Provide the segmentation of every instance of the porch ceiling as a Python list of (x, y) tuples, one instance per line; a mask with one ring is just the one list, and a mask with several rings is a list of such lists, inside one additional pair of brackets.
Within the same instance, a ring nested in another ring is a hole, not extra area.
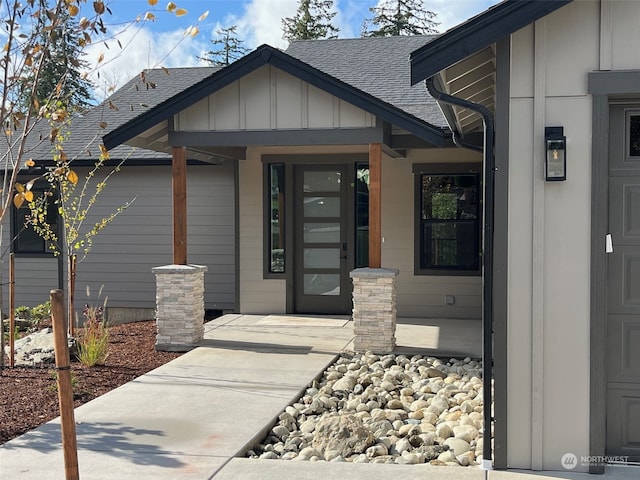
[[(491, 45), (439, 72), (439, 78), (442, 88), (449, 94), (484, 106), (494, 113), (495, 108), (495, 79), (496, 65), (495, 46)], [(461, 107), (442, 104), (442, 108), (449, 110), (447, 118), (454, 119), (456, 129), (464, 135), (484, 130), (482, 116), (475, 112)]]

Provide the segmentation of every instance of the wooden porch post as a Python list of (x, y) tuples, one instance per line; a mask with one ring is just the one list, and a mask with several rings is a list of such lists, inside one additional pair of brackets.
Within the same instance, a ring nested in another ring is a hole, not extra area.
[(381, 234), (381, 169), (382, 149), (380, 143), (373, 143), (369, 145), (369, 268), (381, 268), (381, 243), (382, 239)]
[(184, 146), (173, 147), (172, 156), (172, 180), (173, 202), (173, 264), (180, 265), (187, 265), (187, 205), (186, 200), (187, 196), (186, 175), (186, 150)]

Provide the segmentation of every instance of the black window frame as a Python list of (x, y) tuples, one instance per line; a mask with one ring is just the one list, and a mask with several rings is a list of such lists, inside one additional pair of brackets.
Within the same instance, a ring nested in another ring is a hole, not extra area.
[[(19, 209), (13, 203), (10, 211), (11, 223), (11, 252), (18, 256), (27, 257), (50, 257), (55, 256), (55, 252), (51, 247), (51, 242), (43, 239), (33, 230), (33, 226), (25, 224), (26, 219), (31, 213), (27, 202), (24, 202)], [(53, 228), (58, 238), (60, 238), (60, 221), (61, 217), (58, 213), (58, 208), (55, 197), (48, 197), (48, 206), (47, 221), (51, 223), (50, 218), (55, 216), (55, 221)], [(37, 237), (41, 241), (42, 247), (37, 249), (22, 247), (21, 236), (25, 231), (30, 231), (33, 238)], [(43, 196), (46, 190), (45, 184), (40, 186), (36, 183), (31, 190), (34, 194), (35, 199)], [(26, 215), (20, 214), (25, 211)]]
[[(455, 276), (481, 276), (482, 235), (482, 163), (438, 163), (436, 164), (413, 164), (414, 184), (414, 275)], [(472, 268), (461, 266), (423, 266), (423, 255), (426, 249), (423, 245), (423, 231), (428, 220), (422, 218), (422, 188), (424, 176), (461, 176), (470, 174), (476, 178), (477, 196), (477, 215), (475, 219), (467, 219), (468, 223), (475, 223), (473, 238), (476, 264)]]
[[(263, 230), (264, 259), (263, 260), (263, 278), (286, 278), (287, 272), (287, 264), (286, 251), (287, 247), (286, 228), (286, 212), (287, 208), (286, 204), (289, 200), (286, 192), (288, 191), (287, 184), (291, 175), (290, 170), (284, 162), (265, 162), (263, 178), (264, 182), (264, 200), (263, 204), (264, 208), (263, 217), (265, 224)], [(282, 196), (280, 200), (282, 203), (278, 216), (279, 227), (282, 270), (277, 272), (273, 268), (272, 253), (274, 249), (272, 244), (273, 240), (272, 230), (274, 218), (273, 206), (272, 173), (274, 168), (278, 169), (280, 177), (278, 181)], [(270, 226), (267, 222), (271, 222)]]
[(625, 155), (627, 159), (637, 162), (637, 159), (640, 158), (640, 124), (638, 124), (636, 120), (640, 119), (640, 110), (636, 109), (629, 109), (625, 111)]

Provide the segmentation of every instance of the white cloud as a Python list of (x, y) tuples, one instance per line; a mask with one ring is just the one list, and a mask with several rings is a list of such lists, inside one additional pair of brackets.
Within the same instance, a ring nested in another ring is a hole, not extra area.
[(295, 14), (298, 4), (298, 0), (278, 0), (274, 2), (273, 0), (252, 0), (245, 4), (244, 11), (242, 17), (238, 19), (236, 23), (239, 29), (239, 36), (245, 43), (248, 48), (254, 48), (265, 43), (277, 48), (287, 48), (288, 42), (282, 38), (282, 29), (281, 18), (290, 17)]
[(463, 22), (490, 7), (490, 6), (499, 2), (499, 0), (425, 0), (425, 8), (438, 14), (436, 20), (439, 24), (438, 31), (443, 32)]
[[(97, 85), (99, 91), (112, 84), (118, 88), (145, 69), (161, 67), (180, 67), (195, 66), (200, 64), (198, 57), (206, 48), (207, 40), (200, 36), (192, 37), (184, 35), (184, 29), (161, 32), (154, 32), (144, 25), (133, 24), (115, 34), (116, 40), (108, 40), (108, 49), (103, 42), (97, 42), (91, 45), (86, 49), (87, 55), (85, 59), (91, 63), (96, 70), (90, 75), (91, 80)], [(104, 55), (104, 60), (98, 64), (99, 55)]]
[[(225, 20), (226, 25), (238, 25), (239, 37), (245, 42), (245, 46), (252, 49), (262, 44), (266, 43), (278, 48), (286, 48), (287, 43), (282, 37), (281, 18), (293, 16), (299, 4), (298, 0), (250, 0), (244, 4), (244, 8), (240, 17), (230, 17)], [(442, 32), (461, 23), (499, 1), (500, 0), (424, 0), (425, 8), (437, 13), (438, 30)], [(368, 9), (378, 3), (373, 1), (361, 0), (335, 0), (334, 4), (337, 14), (334, 18), (334, 25), (340, 29), (339, 38), (351, 38), (360, 37), (363, 21), (373, 15)]]
[[(115, 40), (110, 41), (108, 50), (101, 42), (89, 46), (87, 60), (94, 64), (101, 52), (106, 56), (100, 67), (100, 79), (95, 75), (91, 78), (104, 89), (105, 84), (114, 84), (119, 87), (142, 70), (159, 66), (172, 67), (183, 67), (203, 65), (197, 58), (212, 48), (209, 40), (214, 36), (216, 29), (236, 25), (238, 29), (238, 37), (244, 42), (244, 46), (251, 50), (264, 43), (279, 48), (287, 48), (287, 43), (282, 37), (281, 18), (293, 16), (298, 6), (298, 0), (250, 0), (242, 3), (242, 8), (225, 14), (213, 11), (205, 24), (200, 25), (201, 33), (195, 37), (183, 36), (184, 28), (166, 23), (160, 28), (159, 21), (154, 24), (131, 24), (116, 35), (124, 49), (119, 48)], [(442, 32), (464, 21), (498, 2), (500, 0), (425, 0), (425, 8), (437, 13), (438, 29)], [(359, 38), (363, 20), (372, 16), (369, 8), (376, 2), (367, 0), (335, 0), (334, 7), (338, 11), (332, 22), (340, 29), (339, 38)]]

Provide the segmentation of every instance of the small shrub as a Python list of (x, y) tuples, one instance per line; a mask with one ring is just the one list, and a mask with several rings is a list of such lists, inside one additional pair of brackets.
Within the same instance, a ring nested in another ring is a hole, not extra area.
[(31, 310), (29, 307), (25, 306), (19, 306), (15, 308), (14, 314), (15, 318), (18, 318), (26, 320), (30, 320), (31, 318)]
[[(103, 306), (96, 307), (86, 304), (82, 312), (85, 319), (84, 326), (79, 336), (77, 346), (77, 357), (81, 364), (87, 367), (91, 367), (104, 364), (109, 354), (109, 332), (106, 321), (104, 318), (104, 310), (106, 306), (106, 298)], [(88, 287), (86, 292), (89, 293)]]
[(51, 305), (49, 300), (30, 309), (30, 316), (34, 321), (39, 322), (45, 319), (50, 317)]
[(32, 333), (43, 327), (42, 326), (42, 322), (50, 317), (50, 301), (47, 301), (32, 308), (25, 306), (19, 306), (15, 308), (14, 315), (16, 319), (26, 320), (30, 324), (22, 329), (26, 329), (26, 333)]

